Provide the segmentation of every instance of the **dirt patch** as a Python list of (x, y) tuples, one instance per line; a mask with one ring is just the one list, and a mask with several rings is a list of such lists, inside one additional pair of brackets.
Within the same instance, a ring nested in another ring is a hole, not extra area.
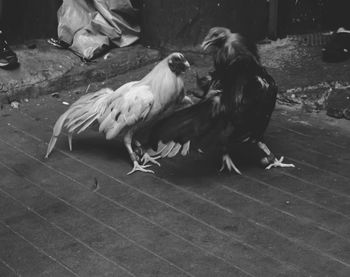
[[(326, 63), (321, 60), (321, 52), (322, 46), (327, 40), (307, 40), (302, 37), (290, 37), (282, 40), (259, 45), (260, 54), (262, 58), (262, 62), (275, 79), (280, 89), (280, 93), (278, 97), (279, 103), (301, 109), (307, 112), (317, 112), (327, 110), (328, 115), (338, 118), (349, 117), (348, 105), (344, 91), (349, 89), (350, 85), (350, 62), (334, 63)], [(311, 42), (315, 41), (318, 43), (308, 43)]]

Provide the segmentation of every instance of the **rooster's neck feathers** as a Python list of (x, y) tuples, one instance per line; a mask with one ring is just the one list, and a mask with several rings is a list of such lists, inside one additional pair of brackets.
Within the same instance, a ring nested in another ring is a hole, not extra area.
[(162, 103), (168, 102), (169, 100), (173, 100), (180, 96), (180, 95), (184, 89), (184, 83), (181, 75), (175, 74), (170, 68), (168, 64), (169, 57), (163, 59), (159, 64), (154, 67), (152, 71), (145, 76), (139, 83), (138, 85), (147, 85), (151, 87), (151, 91), (157, 98)]
[(222, 47), (216, 49), (214, 56), (214, 63), (216, 67), (224, 66), (224, 67), (232, 65), (238, 58), (250, 59), (258, 65), (260, 65), (259, 57), (257, 51), (256, 45), (249, 42), (249, 41), (239, 34), (235, 33), (231, 33), (226, 35), (225, 42)]

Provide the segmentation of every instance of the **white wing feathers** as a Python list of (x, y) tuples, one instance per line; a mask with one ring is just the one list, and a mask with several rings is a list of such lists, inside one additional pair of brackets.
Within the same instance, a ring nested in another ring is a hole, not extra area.
[(162, 158), (170, 158), (174, 157), (180, 153), (182, 156), (186, 156), (189, 154), (190, 150), (190, 141), (188, 141), (184, 144), (177, 143), (173, 141), (171, 141), (165, 144), (161, 141), (158, 143), (157, 150), (155, 151), (151, 149), (147, 151), (150, 155), (154, 156), (158, 156), (158, 155)]
[(112, 102), (106, 110), (105, 115), (103, 115), (103, 119), (100, 122), (99, 132), (105, 132), (106, 136), (106, 139), (111, 139), (117, 136), (124, 128), (133, 126), (137, 123), (144, 120), (148, 115), (151, 109), (154, 102), (154, 97), (148, 85), (143, 85), (139, 86), (135, 86), (129, 91), (121, 97), (116, 99)]
[[(117, 136), (124, 136), (124, 143), (128, 150), (130, 157), (134, 164), (134, 171), (138, 171), (149, 172), (143, 166), (139, 165), (132, 148), (132, 140), (134, 132), (145, 127), (153, 121), (157, 120), (161, 117), (172, 111), (184, 96), (184, 84), (180, 72), (174, 71), (176, 67), (170, 67), (170, 63), (175, 61), (182, 62), (185, 70), (189, 65), (181, 53), (173, 53), (164, 59), (159, 63), (143, 78), (140, 81), (130, 82), (122, 86), (115, 91), (108, 89), (103, 89), (97, 92), (88, 94), (82, 97), (74, 103), (71, 106), (65, 113), (60, 116), (55, 125), (52, 136), (47, 149), (46, 158), (51, 153), (63, 128), (67, 130), (70, 149), (72, 148), (72, 137), (74, 133), (80, 133), (84, 131), (95, 122), (99, 122), (99, 131), (105, 133), (106, 139), (111, 139)], [(173, 156), (178, 153), (187, 154), (189, 144), (182, 145), (170, 144), (164, 151), (163, 155), (169, 156)]]
[(100, 124), (100, 131), (105, 131), (107, 140), (114, 137), (125, 127), (132, 125), (146, 117), (152, 107), (153, 101), (153, 95), (147, 85), (139, 86), (133, 81), (122, 86), (115, 91), (107, 88), (83, 96), (74, 103), (71, 106), (66, 112), (59, 117), (54, 127), (52, 136), (47, 149), (46, 158), (51, 153), (63, 128), (67, 128), (70, 148), (71, 148), (72, 133), (80, 133), (87, 129), (93, 122), (98, 121)]
[(105, 105), (106, 100), (114, 91), (110, 89), (106, 88), (107, 89), (102, 89), (94, 93), (90, 93), (83, 96), (74, 103), (71, 106), (66, 112), (61, 115), (55, 124), (53, 129), (53, 133), (47, 149), (46, 158), (51, 153), (57, 141), (57, 139), (61, 132), (63, 127), (68, 128), (68, 135), (70, 147), (71, 147), (71, 137), (73, 132), (78, 130), (78, 132), (85, 130), (89, 126), (99, 117), (101, 112), (105, 112), (103, 108)]

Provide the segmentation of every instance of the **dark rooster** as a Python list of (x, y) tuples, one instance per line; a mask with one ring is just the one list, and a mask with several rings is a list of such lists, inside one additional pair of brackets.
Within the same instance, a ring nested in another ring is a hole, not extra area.
[(53, 130), (53, 134), (48, 146), (46, 157), (51, 153), (63, 128), (67, 129), (70, 149), (72, 148), (72, 137), (73, 133), (81, 133), (96, 122), (99, 124), (99, 131), (105, 133), (106, 139), (112, 139), (117, 137), (122, 138), (127, 149), (134, 166), (130, 174), (136, 171), (151, 172), (147, 167), (146, 163), (150, 162), (158, 164), (155, 158), (150, 157), (147, 153), (141, 158), (143, 165), (140, 164), (140, 158), (135, 151), (139, 149), (139, 144), (134, 138), (134, 133), (141, 129), (145, 129), (156, 121), (170, 113), (180, 104), (186, 99), (184, 91), (184, 86), (182, 75), (190, 66), (188, 62), (181, 53), (172, 53), (156, 65), (151, 72), (139, 81), (130, 82), (122, 86), (118, 89), (114, 91), (107, 88), (83, 96), (71, 105), (69, 109), (58, 118)]
[(273, 79), (267, 72), (260, 62), (256, 46), (240, 35), (232, 33), (226, 28), (216, 27), (211, 29), (202, 44), (202, 49), (213, 48), (214, 70), (206, 80), (211, 84), (203, 86), (206, 90), (201, 101), (187, 108), (180, 110), (158, 122), (153, 128), (150, 143), (162, 157), (171, 157), (180, 152), (184, 155), (188, 153), (190, 143), (197, 149), (208, 143), (215, 143), (219, 146), (222, 156), (222, 170), (226, 168), (230, 171), (234, 170), (240, 174), (240, 172), (231, 159), (228, 151), (231, 145), (248, 142), (256, 144), (268, 156), (262, 160), (267, 169), (274, 167), (294, 167), (294, 165), (282, 163), (283, 158), (277, 159), (262, 141), (264, 133), (267, 127), (276, 102), (277, 88)]

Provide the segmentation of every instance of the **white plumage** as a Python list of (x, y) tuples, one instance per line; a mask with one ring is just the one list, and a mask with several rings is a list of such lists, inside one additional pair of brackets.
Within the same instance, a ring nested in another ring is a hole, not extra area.
[(134, 167), (130, 174), (136, 171), (151, 172), (146, 165), (139, 165), (137, 156), (132, 148), (133, 139), (133, 135), (135, 131), (154, 121), (159, 119), (172, 111), (178, 104), (182, 102), (185, 96), (184, 91), (184, 84), (181, 75), (190, 65), (181, 53), (173, 53), (164, 59), (154, 67), (152, 71), (139, 81), (130, 82), (113, 91), (107, 87), (96, 92), (85, 95), (72, 104), (70, 108), (60, 116), (55, 125), (53, 130), (53, 134), (48, 146), (46, 157), (51, 153), (63, 128), (67, 129), (70, 148), (71, 148), (72, 134), (84, 132), (93, 122), (98, 122), (99, 126), (99, 132), (104, 132), (107, 139), (112, 139), (118, 136), (122, 136), (126, 147), (133, 162)]

